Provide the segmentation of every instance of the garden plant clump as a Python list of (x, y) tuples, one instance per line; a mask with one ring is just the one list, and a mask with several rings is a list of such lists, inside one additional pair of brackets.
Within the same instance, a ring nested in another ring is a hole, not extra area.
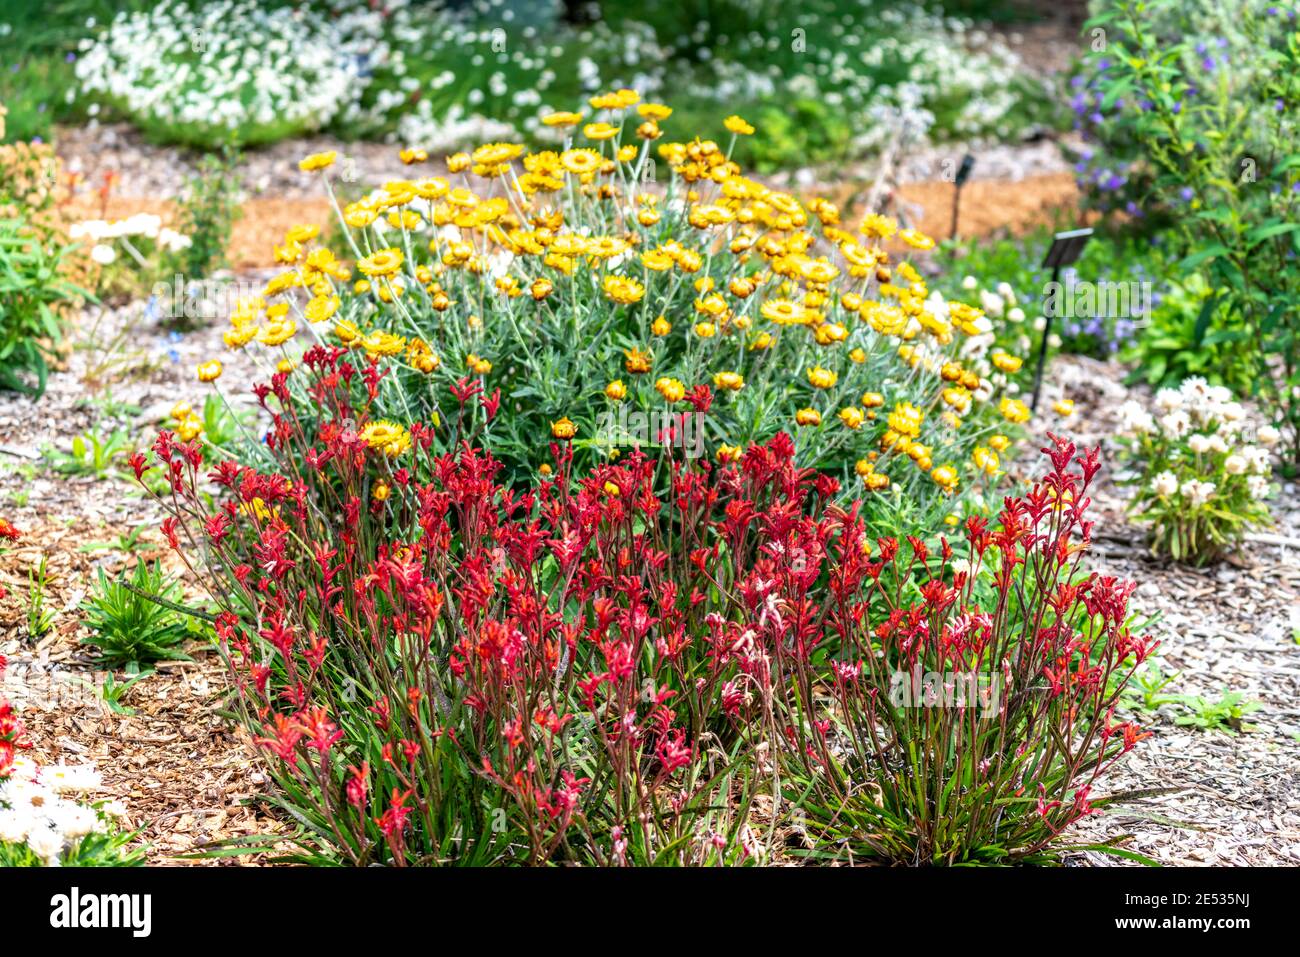
[(99, 41), (84, 40), (76, 69), (82, 95), (101, 97), (155, 138), (209, 148), (231, 143), (255, 145), (322, 128), (334, 117), (355, 79), (355, 63), (339, 55), (338, 40), (329, 21), (296, 13), (291, 7), (267, 7), (243, 0), (204, 4), (179, 0), (142, 11), (123, 11)]
[[(62, 337), (68, 312), (90, 295), (82, 286), (93, 267), (76, 255), (62, 206), (67, 199), (61, 164), (51, 148), (42, 144), (0, 145), (0, 388), (40, 394), (44, 390), (49, 364)], [(0, 111), (0, 139), (4, 139), (5, 115)]]
[(1300, 72), (1300, 44), (1294, 4), (1268, 4), (1250, 0), (1210, 14), (1208, 5), (1159, 2), (1111, 4), (1089, 22), (1108, 39), (1084, 64), (1081, 113), (1105, 149), (1093, 162), (1113, 164), (1101, 188), (1131, 188), (1130, 212), (1171, 222), (1167, 232), (1184, 270), (1200, 273), (1209, 291), (1182, 348), (1191, 353), (1214, 347), (1232, 364), (1218, 375), (1247, 381), (1283, 435), (1290, 471), (1300, 459), (1300, 339), (1295, 318), (1297, 300), (1295, 258), (1300, 240), (1300, 139), (1294, 118)]
[(787, 795), (809, 796), (797, 803), (822, 855), (883, 859), (902, 864), (1037, 860), (1066, 827), (1108, 803), (1094, 789), (1106, 773), (1145, 736), (1136, 724), (1114, 717), (1121, 693), (1155, 645), (1129, 629), (1129, 599), (1137, 584), (1082, 571), (1081, 561), (1094, 525), (1087, 517), (1089, 487), (1101, 465), (1097, 448), (1077, 457), (1074, 444), (1050, 435), (1050, 471), (1021, 498), (1007, 498), (995, 525), (975, 516), (967, 520), (956, 548), (943, 538), (935, 554), (916, 538), (867, 541), (849, 525), (831, 548), (824, 607), (806, 597), (816, 569), (777, 569), (763, 600), (790, 613), (787, 625), (776, 627), (771, 647), (784, 679), (785, 713), (799, 717), (786, 728)]
[[(815, 0), (793, 17), (781, 4), (724, 3), (649, 12), (640, 4), (607, 3), (591, 23), (564, 23), (560, 4), (499, 1), (470, 5), (334, 0), (303, 6), (176, 0), (142, 10), (127, 10), (80, 42), (72, 101), (86, 109), (124, 115), (154, 138), (212, 149), (227, 142), (254, 145), (329, 126), (348, 137), (385, 135), (412, 149), (450, 150), (488, 139), (525, 139), (537, 145), (560, 142), (542, 119), (562, 104), (607, 88), (625, 86), (680, 102), (703, 136), (721, 137), (720, 110), (746, 109), (769, 130), (769, 139), (740, 145), (742, 156), (762, 168), (861, 155), (882, 148), (883, 119), (905, 113), (933, 136), (1009, 138), (1054, 123), (1043, 81), (1025, 76), (1015, 53), (999, 39), (976, 30), (969, 20), (866, 0)], [(852, 26), (867, 19), (875, 26), (870, 41)]]
[(1210, 386), (1203, 378), (1188, 379), (1177, 389), (1162, 389), (1155, 395), (1156, 416), (1131, 400), (1119, 409), (1134, 471), (1135, 492), (1129, 506), (1151, 529), (1153, 550), (1179, 560), (1204, 563), (1237, 546), (1246, 530), (1271, 524), (1266, 499), (1271, 491), (1271, 449), (1279, 444), (1279, 431), (1269, 424), (1253, 428), (1244, 409), (1224, 386)]
[[(970, 558), (958, 560), (944, 538), (933, 566), (920, 539), (867, 538), (859, 504), (835, 506), (836, 481), (794, 464), (795, 443), (784, 433), (715, 469), (706, 462), (642, 455), (574, 474), (572, 442), (555, 441), (553, 476), (523, 491), (498, 484), (499, 462), (467, 446), (439, 454), (429, 425), (361, 424), (345, 383), (367, 371), (342, 349), (317, 346), (303, 360), (325, 420), (303, 419), (281, 372), (264, 395), (274, 423), (270, 469), (223, 462), (204, 476), (201, 449), (163, 431), (151, 451), (131, 460), (140, 478), (159, 466), (169, 480), (164, 533), (204, 579), (222, 610), (215, 626), (250, 733), (266, 751), (305, 860), (395, 864), (545, 862), (721, 864), (770, 861), (775, 819), (762, 826), (748, 814), (759, 793), (790, 797), (797, 814), (820, 817), (836, 847), (846, 838), (882, 859), (942, 863), (1037, 856), (1068, 823), (1093, 810), (1092, 791), (1108, 767), (1142, 737), (1134, 725), (1112, 722), (1111, 706), (1151, 643), (1128, 633), (1126, 604), (1133, 585), (1079, 573), (1075, 536), (1088, 537), (1085, 490), (1098, 466), (1095, 450), (1070, 471), (1075, 447), (1057, 439), (1049, 476), (1024, 499), (1008, 499), (996, 534), (976, 517), (966, 523)], [(888, 698), (901, 676), (926, 667), (956, 668), (1004, 696), (930, 719), (926, 702)], [(886, 789), (877, 805), (856, 793), (863, 773)], [(877, 749), (846, 768), (845, 739), (865, 748)], [(220, 491), (215, 511), (203, 503), (204, 478)], [(839, 698), (814, 706), (821, 685), (838, 689)], [(995, 572), (981, 567), (990, 549), (1001, 558)]]
[[(622, 91), (591, 98), (600, 120), (566, 112), (548, 115), (551, 125), (572, 131), (561, 150), (530, 153), (520, 144), (492, 143), (449, 158), (452, 178), (419, 174), (420, 156), (411, 156), (413, 179), (391, 181), (362, 199), (336, 208), (353, 265), (340, 261), (312, 226), (293, 228), (275, 254), (287, 267), (231, 313), (228, 346), (255, 349), (267, 376), (281, 371), (301, 416), (320, 407), (303, 378), (292, 371), (298, 332), (366, 356), (365, 373), (346, 379), (373, 428), (399, 433), (426, 414), (445, 448), (466, 440), (484, 446), (505, 465), (513, 482), (545, 466), (546, 437), (573, 441), (579, 464), (615, 457), (628, 447), (673, 446), (723, 462), (784, 430), (793, 431), (800, 461), (879, 494), (873, 511), (915, 510), (936, 526), (997, 482), (1000, 459), (1029, 410), (1018, 396), (1022, 359), (994, 346), (993, 326), (978, 306), (934, 299), (906, 254), (933, 248), (932, 238), (875, 215), (855, 233), (844, 228), (837, 207), (823, 199), (804, 204), (745, 175), (727, 154), (754, 127), (732, 116), (728, 146), (705, 140), (659, 143), (673, 110)], [(321, 172), (331, 199), (334, 153), (304, 158), (302, 168)], [(647, 182), (644, 171), (656, 164), (667, 168), (661, 182)], [(207, 375), (221, 375), (215, 358)]]
[[(144, 855), (137, 849), (127, 849), (130, 836), (121, 832), (114, 820), (122, 815), (122, 808), (105, 802), (80, 803), (67, 795), (99, 789), (99, 779), (92, 768), (64, 766), (42, 767), (21, 753), (31, 747), (31, 741), (14, 707), (0, 694), (0, 867), (64, 866), (127, 866), (141, 863)], [(0, 518), (0, 541), (18, 540), (20, 533), (6, 519)], [(8, 661), (0, 654), (0, 681), (4, 678)]]

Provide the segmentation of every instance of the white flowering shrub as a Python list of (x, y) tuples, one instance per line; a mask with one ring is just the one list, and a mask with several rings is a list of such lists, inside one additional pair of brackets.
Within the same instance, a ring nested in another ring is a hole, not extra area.
[(1155, 415), (1131, 400), (1120, 408), (1121, 434), (1127, 445), (1135, 492), (1129, 503), (1130, 512), (1150, 526), (1152, 551), (1180, 560), (1202, 565), (1236, 546), (1247, 530), (1271, 523), (1266, 500), (1271, 490), (1271, 448), (1279, 441), (1279, 431), (1268, 425), (1253, 430), (1243, 406), (1224, 387), (1208, 385), (1203, 378), (1189, 378), (1177, 389), (1162, 389), (1155, 395)]
[(581, 29), (557, 26), (558, 2), (522, 4), (491, 0), (472, 10), (398, 0), (325, 0), (313, 6), (272, 8), (247, 0), (212, 3), (164, 2), (151, 11), (121, 13), (97, 39), (84, 41), (77, 69), (83, 96), (124, 115), (157, 139), (202, 147), (228, 143), (257, 145), (329, 126), (347, 137), (386, 137), (429, 149), (448, 149), (485, 139), (549, 133), (537, 119), (552, 109), (545, 100), (557, 102), (608, 86), (633, 86), (652, 93), (661, 85), (665, 65), (652, 33), (644, 24), (616, 33), (599, 23)]
[(335, 21), (302, 9), (268, 8), (250, 0), (227, 0), (207, 3), (165, 0), (152, 10), (120, 13), (97, 40), (83, 40), (76, 70), (83, 95), (108, 104), (156, 139), (209, 148), (225, 143), (258, 145), (317, 130), (329, 123), (354, 94), (357, 60), (340, 54), (346, 47)]
[(927, 11), (923, 5), (885, 3), (878, 0), (808, 0), (795, 4), (775, 0), (724, 0), (706, 5), (663, 4), (629, 13), (649, 20), (671, 63), (672, 99), (695, 126), (695, 115), (723, 115), (736, 109), (767, 132), (764, 141), (744, 144), (754, 152), (738, 158), (761, 168), (874, 153), (906, 129), (909, 139), (1010, 138), (1036, 123), (1048, 121), (1052, 110), (1042, 82), (1030, 79), (1015, 51), (999, 39), (975, 28), (971, 21)]
[[(669, 69), (668, 54), (649, 25), (632, 20), (616, 30), (602, 21), (577, 27), (558, 22), (559, 4), (541, 0), (527, 7), (542, 23), (520, 23), (516, 5), (500, 0), (488, 0), (475, 12), (423, 6), (413, 10), (404, 0), (389, 0), (382, 37), (377, 37), (366, 59), (366, 85), (357, 103), (346, 110), (338, 129), (349, 136), (382, 134), (405, 146), (445, 152), (486, 141), (526, 139), (539, 144), (559, 145), (564, 133), (543, 125), (540, 118), (603, 89), (628, 87), (652, 97), (664, 89)], [(333, 0), (340, 11), (355, 4), (357, 0)]]
[[(18, 752), (31, 748), (31, 742), (13, 706), (0, 696), (0, 867), (73, 865), (78, 866), (127, 866), (142, 862), (142, 851), (124, 849), (131, 837), (120, 832), (113, 820), (121, 815), (121, 808), (106, 802), (80, 803), (67, 795), (99, 790), (102, 780), (92, 767), (41, 766)], [(0, 680), (4, 675), (6, 659), (0, 654)], [(0, 519), (0, 530), (15, 531)]]
[(16, 758), (9, 776), (0, 779), (0, 867), (41, 866), (130, 866), (142, 863), (143, 853), (124, 849), (128, 838), (119, 831), (116, 821), (122, 809), (107, 802), (82, 803), (69, 796), (74, 793), (98, 790), (100, 783), (98, 774), (88, 767), (54, 766), (42, 768), (26, 758)]
[(909, 140), (950, 137), (1011, 137), (1044, 117), (1049, 100), (1039, 83), (1028, 79), (1014, 50), (963, 20), (870, 0), (808, 0), (796, 6), (770, 0), (717, 2), (703, 9), (606, 2), (592, 8), (604, 18), (577, 26), (563, 20), (559, 0), (490, 0), (454, 5), (406, 0), (323, 0), (295, 7), (268, 7), (246, 0), (184, 0), (117, 17), (97, 40), (85, 42), (77, 70), (85, 97), (122, 113), (159, 139), (206, 146), (227, 142), (258, 144), (326, 126), (345, 138), (382, 138), (433, 153), (491, 140), (526, 140), (535, 145), (559, 145), (563, 134), (544, 125), (540, 118), (603, 89), (629, 88), (679, 104), (683, 120), (715, 140), (725, 135), (716, 118), (741, 111), (768, 132), (765, 140), (740, 143), (737, 160), (766, 168), (872, 153), (903, 131)]
[(109, 221), (96, 219), (73, 223), (69, 229), (69, 238), (89, 245), (89, 256), (99, 268), (94, 291), (101, 297), (130, 293), (140, 286), (142, 278), (146, 282), (162, 277), (178, 255), (191, 246), (190, 237), (163, 225), (161, 217), (153, 214), (140, 213), (124, 219)]

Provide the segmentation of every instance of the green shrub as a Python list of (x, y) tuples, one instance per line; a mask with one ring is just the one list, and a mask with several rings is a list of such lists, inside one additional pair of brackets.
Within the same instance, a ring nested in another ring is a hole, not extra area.
[(240, 215), (239, 199), (240, 181), (237, 173), (238, 154), (228, 150), (217, 156), (206, 156), (201, 160), (198, 172), (188, 180), (180, 201), (177, 229), (189, 239), (189, 244), (176, 255), (176, 267), (189, 280), (204, 279), (212, 271), (229, 265), (226, 254), (234, 223)]
[(1170, 0), (1110, 2), (1088, 25), (1105, 40), (1086, 59), (1083, 109), (1106, 150), (1096, 160), (1106, 168), (1102, 189), (1134, 188), (1141, 213), (1166, 216), (1179, 273), (1199, 272), (1215, 296), (1195, 319), (1188, 348), (1209, 344), (1234, 344), (1251, 351), (1253, 391), (1285, 434), (1292, 468), (1300, 465), (1300, 272), (1294, 267), (1300, 248), (1300, 132), (1295, 107), (1300, 100), (1300, 35), (1294, 27), (1294, 7), (1247, 0), (1229, 8)]
[(175, 606), (182, 596), (179, 584), (165, 579), (159, 562), (151, 566), (143, 560), (137, 562), (128, 586), (125, 580), (111, 580), (101, 567), (92, 593), (82, 607), (87, 613), (86, 624), (90, 632), (82, 642), (99, 650), (99, 663), (114, 667), (130, 664), (147, 664), (162, 660), (189, 660), (180, 648), (190, 634), (185, 617), (172, 607), (157, 602), (145, 596), (154, 596)]
[(1156, 388), (1178, 386), (1187, 378), (1200, 375), (1212, 384), (1224, 386), (1239, 394), (1250, 394), (1257, 361), (1257, 348), (1240, 318), (1229, 313), (1224, 304), (1225, 296), (1215, 293), (1201, 275), (1194, 273), (1184, 279), (1171, 279), (1141, 336), (1120, 355), (1133, 365), (1132, 379)]
[(1178, 389), (1162, 389), (1155, 396), (1159, 417), (1149, 414), (1134, 400), (1120, 407), (1121, 434), (1127, 441), (1129, 462), (1134, 471), (1129, 481), (1135, 488), (1128, 510), (1151, 527), (1152, 551), (1178, 560), (1202, 565), (1236, 546), (1247, 529), (1271, 524), (1266, 499), (1271, 491), (1271, 459), (1269, 448), (1277, 443), (1280, 434), (1271, 425), (1252, 431), (1244, 409), (1225, 387), (1212, 385), (1198, 377), (1185, 380)]
[(55, 308), (88, 296), (85, 291), (73, 285), (64, 278), (63, 269), (71, 247), (54, 240), (44, 240), (22, 219), (0, 219), (0, 388), (22, 391), (38, 396), (44, 392), (51, 357), (62, 335), (62, 322)]

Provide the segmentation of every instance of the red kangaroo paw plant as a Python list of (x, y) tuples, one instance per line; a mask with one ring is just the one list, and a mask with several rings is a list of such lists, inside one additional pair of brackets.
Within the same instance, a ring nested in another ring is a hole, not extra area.
[[(315, 348), (303, 358), (314, 409), (294, 405), (281, 374), (256, 391), (270, 420), (265, 461), (256, 467), (225, 461), (208, 470), (197, 447), (165, 431), (133, 468), (146, 487), (167, 488), (165, 534), (221, 605), (215, 628), (244, 725), (266, 760), (305, 861), (408, 865), (452, 863), (725, 864), (768, 861), (779, 822), (801, 814), (821, 853), (911, 862), (1034, 859), (1068, 824), (1097, 807), (1096, 782), (1142, 735), (1113, 716), (1120, 689), (1152, 647), (1126, 629), (1130, 585), (1081, 572), (1091, 526), (1084, 518), (1097, 459), (1055, 439), (1051, 472), (1023, 498), (1007, 499), (996, 529), (970, 519), (963, 546), (869, 537), (858, 506), (835, 505), (839, 483), (793, 464), (793, 442), (783, 433), (722, 466), (636, 452), (577, 476), (568, 441), (554, 443), (551, 476), (525, 489), (503, 484), (499, 462), (465, 442), (442, 451), (435, 425), (370, 420), (367, 410), (382, 379), (343, 350)], [(457, 401), (495, 415), (498, 398), (467, 387)], [(762, 826), (749, 812), (763, 794)]]
[(750, 832), (747, 813), (757, 785), (754, 736), (772, 723), (771, 657), (747, 619), (739, 584), (762, 551), (756, 534), (764, 522), (783, 527), (819, 494), (812, 475), (795, 470), (789, 437), (781, 436), (724, 471), (636, 453), (575, 478), (568, 443), (554, 445), (555, 477), (522, 492), (499, 485), (495, 460), (464, 445), (452, 454), (435, 454), (430, 430), (367, 420), (347, 402), (346, 381), (357, 373), (339, 351), (314, 350), (306, 360), (322, 417), (318, 425), (296, 415), (278, 380), (260, 393), (273, 420), (268, 447), (276, 467), (262, 469), (224, 462), (205, 474), (195, 448), (164, 431), (152, 447), (157, 465), (169, 478), (167, 537), (206, 575), (221, 610), (215, 633), (229, 664), (242, 717), (275, 776), (279, 800), (301, 824), (305, 859), (405, 865), (451, 862), (732, 863), (763, 858), (767, 840)]
[[(941, 540), (935, 555), (917, 539), (868, 541), (860, 524), (847, 514), (822, 539), (824, 552), (796, 546), (804, 560), (790, 562), (791, 548), (767, 547), (771, 561), (756, 568), (743, 587), (748, 607), (762, 618), (763, 638), (777, 659), (785, 729), (781, 739), (787, 794), (808, 795), (802, 813), (824, 852), (914, 864), (1035, 860), (1066, 827), (1102, 804), (1095, 792), (1101, 777), (1144, 736), (1134, 725), (1114, 718), (1120, 691), (1156, 644), (1129, 632), (1127, 605), (1135, 584), (1083, 572), (1079, 565), (1091, 537), (1087, 490), (1099, 466), (1097, 449), (1076, 457), (1074, 444), (1052, 436), (1051, 471), (1022, 498), (1006, 498), (995, 528), (978, 518), (968, 520), (962, 545)], [(825, 601), (809, 597), (810, 561), (826, 565)]]

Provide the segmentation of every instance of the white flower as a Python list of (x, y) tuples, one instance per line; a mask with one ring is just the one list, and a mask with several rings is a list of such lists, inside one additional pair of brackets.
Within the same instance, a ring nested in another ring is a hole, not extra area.
[(1129, 400), (1122, 404), (1119, 410), (1120, 430), (1122, 434), (1130, 435), (1149, 434), (1155, 431), (1155, 423), (1153, 417), (1136, 400)]
[(1268, 475), (1271, 470), (1268, 450), (1258, 446), (1247, 446), (1240, 449), (1240, 455), (1248, 461), (1250, 471), (1255, 474)]
[(1221, 434), (1216, 433), (1208, 438), (1208, 446), (1209, 450), (1217, 454), (1223, 454), (1228, 451), (1228, 447), (1227, 443)]
[(52, 790), (57, 792), (98, 790), (102, 783), (101, 775), (90, 765), (71, 766), (67, 765), (56, 765), (42, 768), (41, 781)]
[(1187, 441), (1188, 446), (1191, 451), (1196, 454), (1203, 454), (1210, 449), (1210, 438), (1203, 434), (1197, 433), (1190, 436)]
[(1190, 418), (1186, 412), (1181, 410), (1174, 410), (1161, 417), (1159, 421), (1162, 430), (1169, 438), (1180, 438), (1189, 430), (1191, 425)]
[(116, 251), (112, 246), (103, 244), (96, 244), (91, 251), (91, 258), (97, 263), (101, 265), (108, 265), (115, 261), (117, 257)]
[(1247, 477), (1247, 486), (1251, 497), (1258, 500), (1267, 497), (1270, 489), (1269, 482), (1267, 476), (1261, 475), (1251, 475)]
[(1024, 311), (1019, 307), (1014, 307), (1007, 312), (1006, 318), (1010, 321), (1016, 323), (1020, 323), (1024, 321), (1025, 317)]
[(1181, 409), (1184, 404), (1184, 395), (1177, 390), (1167, 388), (1163, 388), (1158, 391), (1155, 397), (1155, 403), (1158, 409), (1165, 412)]
[(1206, 396), (1212, 404), (1221, 406), (1232, 402), (1232, 395), (1229, 389), (1221, 385), (1209, 387), (1206, 391)]
[(106, 236), (110, 225), (105, 220), (88, 220), (73, 224), (69, 229), (69, 237), (74, 240), (85, 238), (97, 241)]
[(1224, 462), (1224, 468), (1226, 473), (1230, 475), (1236, 475), (1243, 474), (1248, 469), (1248, 463), (1245, 458), (1238, 454), (1228, 455)]
[(962, 286), (964, 290), (971, 291), (977, 289), (979, 284), (977, 278), (971, 275), (967, 275), (962, 281)]
[(41, 859), (46, 866), (58, 866), (60, 856), (64, 846), (64, 838), (52, 828), (46, 825), (34, 828), (27, 836), (26, 844), (32, 852)]
[(1176, 477), (1169, 471), (1163, 471), (1156, 475), (1153, 481), (1152, 486), (1153, 491), (1158, 495), (1162, 496), (1169, 496), (1175, 493), (1178, 489), (1178, 482)]
[(1188, 480), (1182, 484), (1179, 490), (1183, 497), (1187, 499), (1190, 506), (1195, 508), (1205, 504), (1215, 492), (1217, 487), (1214, 483), (1196, 480)]
[(16, 780), (30, 782), (35, 780), (39, 772), (39, 767), (34, 760), (25, 756), (14, 757), (9, 781), (11, 788)]
[(188, 248), (192, 245), (192, 240), (187, 236), (169, 228), (162, 228), (158, 235), (158, 240), (159, 244), (170, 251), (175, 252)]
[(1220, 418), (1228, 422), (1236, 422), (1245, 418), (1246, 412), (1243, 406), (1239, 402), (1231, 401), (1223, 404), (1218, 411)]
[(11, 843), (15, 844), (25, 842), (29, 828), (30, 818), (22, 815), (14, 810), (7, 810), (0, 806), (0, 843)]
[(1280, 431), (1271, 425), (1264, 425), (1258, 431), (1257, 438), (1260, 444), (1266, 447), (1271, 447), (1277, 443), (1280, 438)]
[(981, 307), (986, 314), (995, 317), (1000, 317), (1003, 313), (1005, 306), (1004, 298), (996, 293), (990, 292), (986, 290), (981, 290), (979, 296)]

